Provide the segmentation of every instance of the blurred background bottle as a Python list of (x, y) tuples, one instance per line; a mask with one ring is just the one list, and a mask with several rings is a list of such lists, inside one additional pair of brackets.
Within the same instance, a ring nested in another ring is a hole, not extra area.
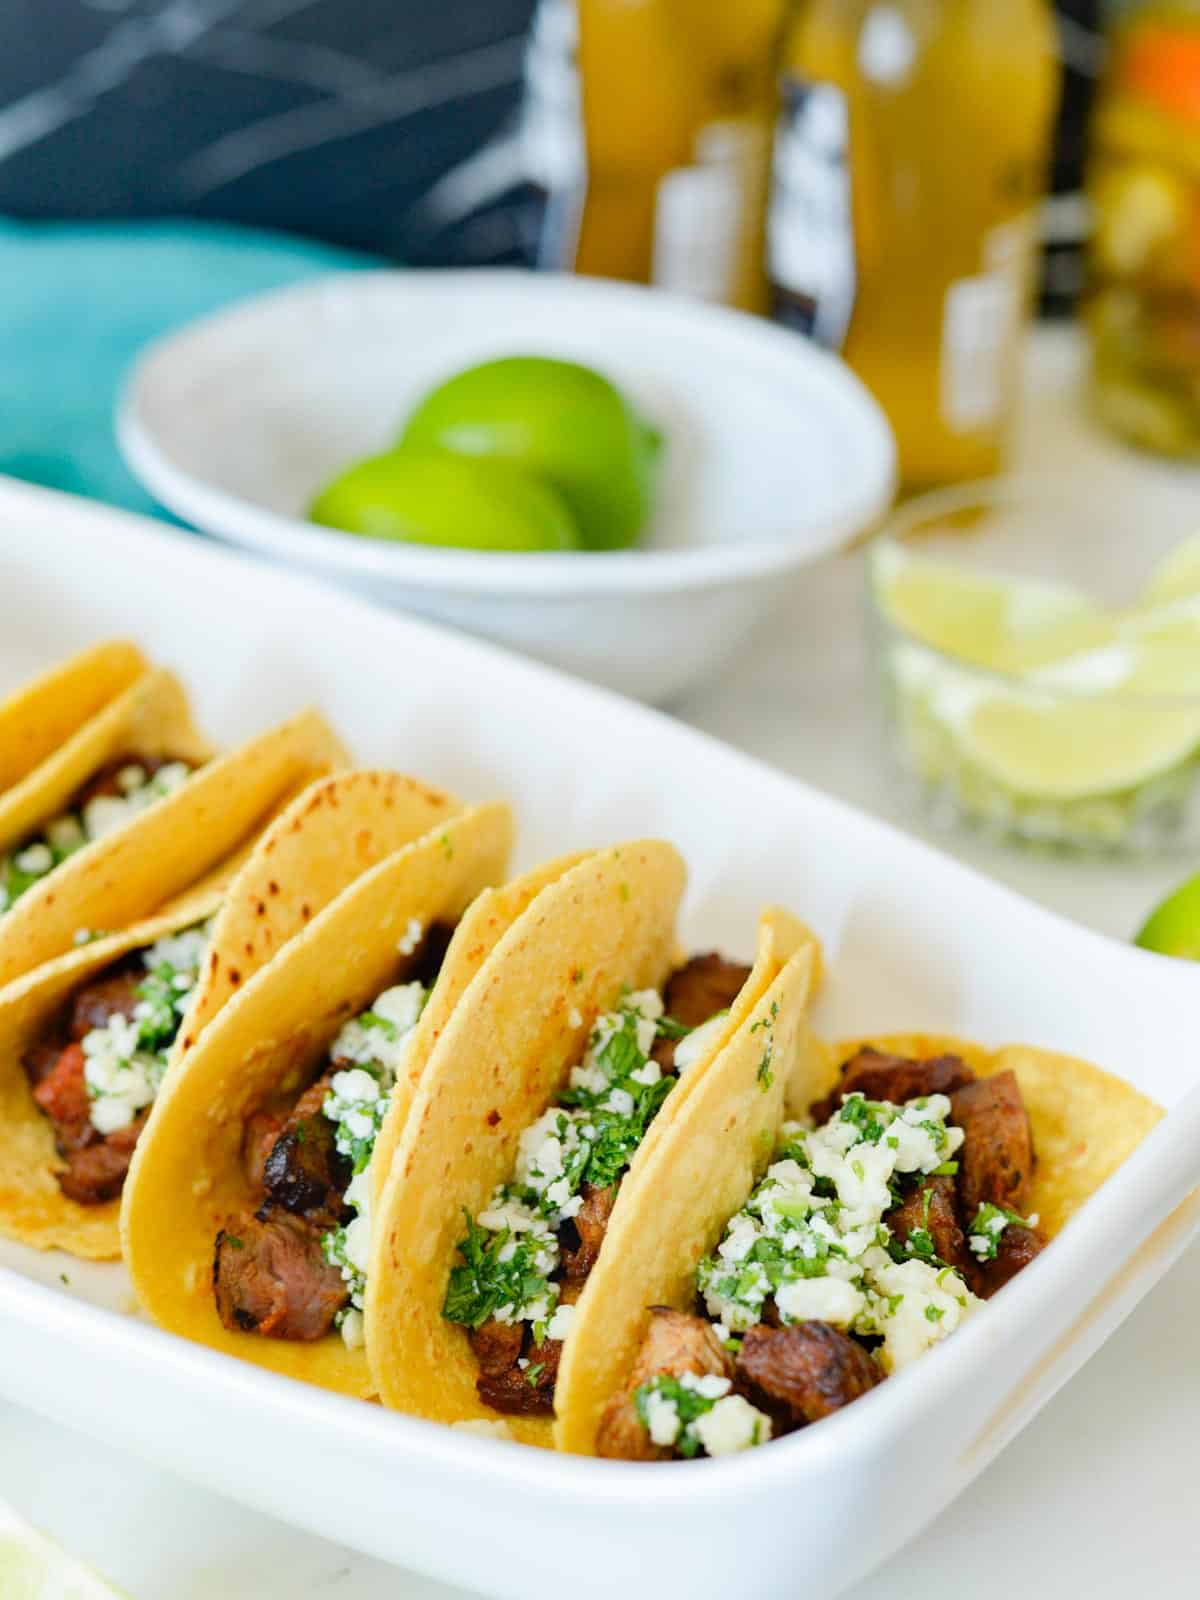
[(554, 0), (541, 0), (529, 54), (525, 124), (531, 167), (548, 201), (539, 264), (659, 286), (752, 310), (766, 309), (762, 233), (774, 109), (774, 68), (786, 0)]
[(1119, 433), (1141, 446), (1175, 456), (1200, 457), (1200, 0), (1151, 0), (1115, 7), (1112, 51), (1093, 119), (1089, 190), (1093, 214), (1090, 291), (1084, 309), (1093, 347), (1092, 393), (1096, 411)]
[(1045, 0), (800, 0), (784, 48), (766, 251), (774, 316), (842, 352), (879, 399), (898, 434), (902, 483), (910, 489), (990, 474), (1002, 466), (1016, 392), (1020, 339), (1033, 302), (1038, 205), (1045, 192), (1058, 81), (1053, 14)]

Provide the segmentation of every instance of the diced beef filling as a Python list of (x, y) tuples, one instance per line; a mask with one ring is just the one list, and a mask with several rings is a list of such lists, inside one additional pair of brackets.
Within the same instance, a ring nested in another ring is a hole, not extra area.
[[(327, 1261), (322, 1242), (326, 1233), (354, 1216), (344, 1199), (352, 1177), (349, 1162), (337, 1151), (335, 1127), (322, 1112), (334, 1075), (356, 1063), (335, 1058), (289, 1109), (279, 1105), (262, 1107), (247, 1116), (242, 1141), (242, 1162), (251, 1192), (263, 1196), (257, 1209), (232, 1218), (216, 1239), (213, 1275), (217, 1310), (226, 1328), (289, 1340), (314, 1341), (333, 1331), (338, 1314), (350, 1305), (350, 1292), (339, 1268)], [(406, 968), (403, 981), (433, 986), (454, 930), (452, 925), (433, 923)]]
[[(1016, 1076), (1011, 1071), (980, 1079), (955, 1055), (913, 1061), (867, 1047), (845, 1064), (836, 1091), (811, 1109), (817, 1126), (827, 1122), (841, 1106), (843, 1094), (862, 1093), (867, 1099), (899, 1103), (926, 1095), (947, 1094), (951, 1100), (950, 1123), (964, 1129), (956, 1175), (935, 1175), (913, 1184), (885, 1218), (900, 1259), (933, 1257), (960, 1273), (974, 1294), (988, 1299), (1045, 1248), (1037, 1229), (1010, 1221), (995, 1240), (995, 1256), (981, 1261), (971, 1253), (966, 1235), (984, 1204), (1021, 1214), (1028, 1206), (1035, 1160), (1029, 1122)], [(744, 1333), (735, 1362), (724, 1352), (706, 1317), (657, 1308), (625, 1389), (608, 1403), (596, 1438), (599, 1455), (650, 1461), (672, 1458), (675, 1448), (654, 1446), (635, 1406), (635, 1392), (652, 1378), (685, 1373), (732, 1375), (736, 1391), (771, 1418), (774, 1436), (796, 1430), (841, 1409), (884, 1379), (868, 1344), (824, 1322), (812, 1320), (782, 1326), (772, 1299), (766, 1300), (761, 1323)]]
[(119, 1197), (145, 1116), (108, 1135), (101, 1134), (90, 1121), (91, 1101), (85, 1078), (85, 1058), (81, 1042), (88, 1032), (105, 1026), (114, 1014), (130, 1019), (138, 1002), (137, 986), (143, 974), (139, 959), (132, 957), (78, 990), (46, 1036), (29, 1048), (22, 1061), (36, 1103), (53, 1124), (56, 1149), (68, 1164), (55, 1176), (64, 1195), (79, 1204), (97, 1205)]
[(754, 1405), (771, 1416), (774, 1435), (784, 1434), (826, 1417), (861, 1396), (882, 1380), (882, 1373), (865, 1345), (841, 1330), (821, 1321), (809, 1321), (778, 1328), (756, 1326), (745, 1334), (735, 1364), (735, 1387)]
[(59, 1049), (53, 1067), (43, 1075), (33, 1090), (34, 1101), (53, 1123), (58, 1151), (64, 1155), (75, 1152), (88, 1144), (94, 1131), (90, 1121), (90, 1102), (85, 1079), (85, 1056), (80, 1044), (71, 1044)]
[[(552, 1415), (554, 1390), (561, 1353), (561, 1341), (546, 1339), (537, 1344), (527, 1323), (519, 1324), (520, 1339), (496, 1332), (490, 1322), (468, 1335), (481, 1363), (476, 1388), (483, 1402), (505, 1414)], [(663, 990), (664, 1014), (689, 1029), (697, 1028), (732, 1005), (752, 970), (712, 952), (693, 957), (670, 976)], [(564, 1228), (563, 1270), (558, 1303), (574, 1304), (599, 1256), (618, 1193), (618, 1184), (602, 1187), (584, 1186), (582, 1210)], [(651, 1053), (666, 1075), (673, 1072), (676, 1039), (659, 1038)], [(508, 1351), (507, 1367), (485, 1368), (478, 1341), (482, 1338), (483, 1352), (495, 1363), (501, 1350)]]
[(617, 1197), (618, 1189), (616, 1183), (602, 1188), (586, 1185), (583, 1190), (583, 1205), (572, 1222), (579, 1239), (579, 1245), (564, 1252), (564, 1277), (567, 1281), (582, 1284), (590, 1273), (598, 1258)]
[(264, 1110), (248, 1117), (243, 1141), (243, 1164), (251, 1184), (265, 1195), (258, 1210), (232, 1219), (217, 1239), (214, 1263), (214, 1287), (218, 1312), (225, 1327), (279, 1338), (310, 1341), (330, 1333), (336, 1317), (348, 1304), (350, 1293), (339, 1269), (324, 1258), (322, 1235), (350, 1215), (343, 1198), (351, 1176), (347, 1162), (336, 1150), (334, 1127), (321, 1112), (334, 1074), (351, 1063), (336, 1062), (300, 1096), (288, 1114)]
[(995, 1260), (973, 1263), (967, 1277), (969, 1285), (976, 1295), (984, 1299), (989, 1298), (1010, 1281), (1045, 1248), (1045, 1242), (1038, 1230), (1017, 1224), (1008, 1224), (998, 1241)]
[(887, 1214), (886, 1221), (894, 1240), (909, 1247), (909, 1254), (925, 1260), (931, 1254), (944, 1264), (964, 1273), (970, 1265), (970, 1256), (959, 1218), (954, 1177), (934, 1176), (913, 1187), (900, 1204)]
[[(498, 1339), (494, 1330), (504, 1326), (493, 1322), (471, 1335), (471, 1342), (480, 1362), (480, 1374), (476, 1381), (477, 1392), (485, 1404), (508, 1415), (545, 1415), (553, 1413), (553, 1397), (562, 1350), (562, 1341), (546, 1339), (539, 1348), (525, 1339), (524, 1324), (515, 1325), (516, 1341)], [(520, 1353), (527, 1342), (530, 1346), (528, 1355)], [(491, 1345), (484, 1330), (491, 1330)], [(484, 1365), (486, 1355), (491, 1369)]]
[(284, 1114), (269, 1110), (259, 1110), (247, 1117), (243, 1131), (242, 1164), (251, 1189), (257, 1191), (263, 1188), (266, 1164), (286, 1121)]
[(347, 1302), (347, 1289), (339, 1270), (324, 1260), (320, 1231), (306, 1221), (265, 1204), (257, 1214), (241, 1217), (217, 1236), (214, 1266), (214, 1290), (219, 1314), (225, 1327), (304, 1342), (318, 1340), (330, 1330), (335, 1315)]
[(959, 1057), (949, 1055), (921, 1060), (906, 1058), (866, 1047), (843, 1065), (840, 1080), (834, 1092), (811, 1108), (814, 1122), (819, 1126), (827, 1122), (840, 1107), (844, 1095), (861, 1092), (866, 1099), (902, 1104), (909, 1099), (936, 1094), (950, 1095), (957, 1089), (974, 1081), (974, 1074)]
[[(503, 1323), (492, 1317), (477, 1329), (469, 1330), (468, 1337), (481, 1371), (476, 1381), (477, 1392), (485, 1404), (508, 1415), (551, 1415), (563, 1341), (546, 1338), (538, 1345), (528, 1322)], [(583, 1289), (583, 1280), (562, 1282), (558, 1304), (575, 1305)]]
[(82, 1205), (93, 1205), (117, 1199), (121, 1194), (136, 1145), (149, 1114), (144, 1112), (128, 1125), (75, 1151), (70, 1155), (66, 1169), (58, 1175), (59, 1186), (66, 1197)]
[[(719, 1013), (730, 1008), (750, 976), (750, 966), (726, 960), (717, 951), (695, 956), (670, 976), (663, 992), (664, 1009), (667, 1015), (689, 1029), (698, 1027)], [(663, 1037), (657, 1041), (651, 1056), (667, 1071), (673, 1071), (677, 1040)]]
[(698, 1027), (718, 1013), (731, 1007), (750, 975), (751, 967), (726, 960), (715, 951), (693, 957), (669, 977), (663, 993), (664, 1009), (667, 1015), (688, 1028)]
[(602, 1457), (637, 1460), (662, 1460), (671, 1458), (673, 1449), (654, 1445), (639, 1416), (634, 1399), (639, 1386), (657, 1376), (681, 1377), (685, 1374), (734, 1378), (734, 1363), (705, 1318), (664, 1307), (652, 1307), (650, 1323), (626, 1388), (608, 1402), (597, 1432), (596, 1451)]
[(966, 1136), (960, 1159), (958, 1182), (963, 1214), (968, 1223), (984, 1202), (1017, 1211), (1027, 1209), (1034, 1167), (1034, 1158), (1029, 1120), (1014, 1072), (1009, 1071), (971, 1083), (951, 1094), (951, 1120), (963, 1129)]
[(135, 965), (127, 965), (113, 970), (77, 991), (70, 1008), (68, 1031), (71, 1040), (79, 1042), (92, 1030), (104, 1028), (115, 1015), (132, 1020), (139, 999), (137, 989), (144, 975), (140, 962)]
[(263, 1164), (261, 1181), (269, 1202), (325, 1230), (349, 1219), (343, 1196), (352, 1175), (348, 1164), (336, 1149), (334, 1127), (321, 1112), (335, 1072), (347, 1063), (336, 1063), (302, 1095), (280, 1129)]

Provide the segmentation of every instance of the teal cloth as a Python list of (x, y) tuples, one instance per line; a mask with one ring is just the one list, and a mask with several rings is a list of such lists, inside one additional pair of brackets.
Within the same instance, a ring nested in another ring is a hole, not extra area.
[(114, 437), (114, 402), (133, 359), (148, 342), (189, 321), (243, 297), (348, 267), (379, 264), (362, 256), (283, 235), (196, 223), (102, 224), (18, 224), (0, 219), (0, 473), (140, 511), (161, 511), (123, 465)]

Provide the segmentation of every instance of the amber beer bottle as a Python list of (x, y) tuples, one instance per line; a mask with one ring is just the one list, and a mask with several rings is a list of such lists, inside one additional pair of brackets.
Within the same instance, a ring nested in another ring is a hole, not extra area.
[(1016, 394), (1020, 338), (1032, 299), (1037, 207), (1044, 190), (1058, 84), (1053, 19), (1045, 0), (799, 0), (784, 46), (767, 231), (767, 266), (774, 316), (843, 354), (884, 406), (898, 438), (902, 483), (913, 489), (993, 473), (1002, 463)]
[(762, 262), (765, 203), (775, 105), (774, 70), (788, 0), (540, 0), (528, 58), (525, 130), (528, 165), (547, 201), (538, 252), (539, 264), (660, 286), (749, 309), (767, 308)]

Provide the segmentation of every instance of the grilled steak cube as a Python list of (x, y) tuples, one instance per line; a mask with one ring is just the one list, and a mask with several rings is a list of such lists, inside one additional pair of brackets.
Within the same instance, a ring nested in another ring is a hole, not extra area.
[(226, 1328), (305, 1342), (316, 1341), (332, 1330), (336, 1314), (348, 1304), (349, 1294), (339, 1269), (324, 1260), (321, 1229), (284, 1211), (264, 1207), (258, 1214), (236, 1217), (217, 1236), (214, 1264), (214, 1288), (218, 1313)]
[(776, 1329), (759, 1325), (745, 1334), (736, 1364), (736, 1386), (754, 1405), (771, 1415), (776, 1433), (785, 1433), (821, 1419), (846, 1406), (880, 1382), (882, 1375), (864, 1346), (840, 1330), (822, 1321), (808, 1321)]
[(895, 1240), (906, 1244), (914, 1234), (918, 1235), (909, 1254), (919, 1258), (927, 1258), (927, 1251), (919, 1247), (927, 1242), (921, 1235), (926, 1234), (933, 1254), (942, 1262), (963, 1273), (969, 1265), (969, 1253), (957, 1212), (957, 1198), (954, 1178), (947, 1176), (935, 1176), (927, 1179), (912, 1190), (884, 1219)]
[(987, 1203), (1023, 1213), (1027, 1209), (1034, 1166), (1034, 1157), (1029, 1120), (1014, 1072), (1008, 1071), (968, 1084), (951, 1094), (951, 1122), (962, 1128), (966, 1138), (958, 1154), (958, 1186), (962, 1217), (969, 1230), (981, 1205)]
[(263, 1164), (262, 1182), (270, 1203), (328, 1229), (348, 1219), (350, 1214), (342, 1199), (351, 1176), (349, 1164), (336, 1148), (334, 1125), (321, 1113), (333, 1073), (322, 1076), (300, 1097), (281, 1129)]
[(901, 1104), (910, 1099), (937, 1094), (949, 1094), (974, 1080), (974, 1072), (959, 1058), (950, 1054), (920, 1061), (883, 1052), (867, 1046), (843, 1065), (840, 1080), (832, 1094), (812, 1106), (811, 1113), (818, 1126), (824, 1124), (840, 1109), (843, 1096), (860, 1092), (866, 1099)]

